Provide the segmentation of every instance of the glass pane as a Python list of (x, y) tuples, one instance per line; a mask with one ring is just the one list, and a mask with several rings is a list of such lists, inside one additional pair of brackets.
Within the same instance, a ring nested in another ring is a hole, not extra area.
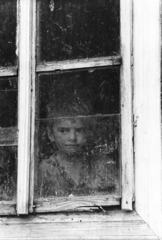
[(0, 128), (7, 128), (17, 126), (17, 99), (18, 95), (17, 82), (17, 78), (13, 77), (9, 77), (5, 78), (1, 78), (0, 81), (0, 114)]
[(17, 147), (13, 147), (6, 146), (8, 147), (0, 147), (0, 201), (8, 201), (15, 200), (16, 198), (16, 193), (17, 169)]
[(81, 71), (75, 71), (63, 73), (49, 74), (41, 74), (38, 78), (39, 94), (36, 124), (37, 139), (35, 144), (37, 149), (35, 177), (36, 181), (35, 191), (38, 197), (54, 197), (77, 195), (90, 195), (120, 193), (119, 180), (120, 163), (119, 158), (120, 133), (119, 84), (119, 68), (113, 69), (108, 68), (96, 70), (92, 69)]
[(0, 0), (0, 66), (5, 66), (16, 65), (16, 17), (17, 13), (16, 12), (16, 0)]
[(9, 78), (1, 78), (0, 81), (0, 137), (0, 201), (7, 201), (15, 199), (16, 195), (16, 190), (17, 158), (17, 104), (17, 79), (12, 77), (13, 78), (7, 77)]
[(37, 2), (37, 19), (39, 32), (39, 36), (37, 39), (38, 53), (38, 61), (47, 61), (94, 57), (114, 55), (119, 54), (119, 0), (70, 0), (66, 1), (60, 0), (49, 0), (47, 1), (41, 0)]
[(83, 70), (79, 71), (68, 71), (63, 73), (47, 74), (41, 74), (39, 77), (39, 97), (40, 95), (39, 102), (40, 108), (39, 110), (40, 118), (44, 118), (47, 117), (47, 104), (50, 102), (54, 102), (58, 107), (69, 98), (70, 101), (71, 96), (84, 98), (84, 102), (87, 98), (92, 106), (93, 111), (90, 115), (97, 114), (114, 114), (120, 112), (120, 81), (119, 83), (120, 70), (117, 66), (112, 68), (94, 69)]

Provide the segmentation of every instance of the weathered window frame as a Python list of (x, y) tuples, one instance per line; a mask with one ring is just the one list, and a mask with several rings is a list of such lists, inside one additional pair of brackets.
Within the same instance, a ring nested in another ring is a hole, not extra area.
[[(42, 66), (41, 64), (36, 67), (36, 19), (36, 0), (32, 1), (31, 0), (27, 1), (17, 0), (18, 12), (18, 28), (17, 32), (18, 42), (18, 53), (19, 65), (18, 69), (19, 87), (19, 95), (18, 134), (18, 170), (17, 193), (17, 203), (16, 210), (17, 214), (28, 214), (30, 205), (30, 212), (34, 211), (34, 163), (34, 118), (35, 112), (34, 108), (35, 100), (35, 79), (36, 73), (41, 72), (53, 71), (60, 68), (63, 70), (78, 68), (77, 69), (92, 67), (121, 65), (121, 60), (122, 58), (121, 77), (121, 120), (122, 142), (121, 146), (122, 172), (122, 208), (132, 210), (133, 192), (133, 154), (132, 131), (132, 101), (131, 66), (130, 62), (132, 53), (132, 2), (128, 3), (122, 0), (120, 1), (121, 27), (121, 56), (114, 56), (98, 58), (94, 58), (86, 60), (79, 60), (46, 63)], [(98, 205), (102, 205), (107, 202), (109, 206), (120, 202), (114, 198), (110, 200), (104, 200), (102, 197), (97, 200)], [(95, 204), (95, 198), (90, 201)], [(47, 207), (46, 211), (51, 209)]]
[[(122, 208), (132, 210), (133, 192), (133, 153), (132, 130), (132, 86), (131, 81), (132, 71), (130, 61), (132, 53), (132, 5), (131, 0), (128, 4), (124, 1), (120, 1), (121, 27), (121, 56), (112, 56), (108, 57), (94, 58), (79, 60), (65, 61), (53, 62), (49, 62), (42, 64), (38, 64), (36, 68), (36, 73), (43, 72), (51, 72), (57, 70), (63, 70), (87, 68), (91, 67), (108, 66), (116, 66), (121, 65), (121, 60), (122, 58), (121, 77), (121, 120), (122, 142), (121, 146), (122, 172)], [(75, 209), (78, 207), (89, 205), (113, 205), (120, 204), (120, 199), (117, 199), (114, 197), (108, 199), (101, 196), (102, 197), (76, 197), (75, 199), (63, 200), (60, 205), (60, 201), (56, 200), (56, 203), (54, 200), (50, 201), (43, 202), (35, 201), (34, 205), (35, 209), (35, 212), (68, 210), (69, 209)], [(31, 190), (31, 198), (30, 205), (32, 207), (33, 196), (32, 189)], [(34, 167), (30, 171), (32, 174), (32, 181), (34, 178)], [(34, 183), (31, 181), (31, 185), (33, 188)], [(129, 46), (126, 48), (123, 46)], [(33, 211), (31, 207), (30, 211)], [(31, 140), (34, 142), (34, 139)], [(83, 205), (82, 200), (84, 203)]]
[[(132, 54), (132, 50), (130, 50), (127, 56), (128, 69), (125, 64), (126, 72), (133, 81), (133, 96), (129, 96), (132, 98), (133, 112), (133, 116), (134, 144), (135, 178), (135, 208), (137, 212), (142, 218), (152, 229), (158, 238), (162, 238), (162, 177), (161, 144), (161, 115), (160, 102), (161, 98), (160, 93), (161, 65), (161, 1), (143, 0), (144, 1), (136, 0), (120, 0), (124, 7), (131, 2), (133, 9), (133, 28), (131, 27), (133, 31), (133, 57)], [(26, 136), (22, 134), (25, 124), (19, 118), (19, 142), (21, 146), (20, 139), (20, 133), (23, 137), (23, 140), (27, 139), (34, 138), (33, 133), (33, 117), (31, 118), (31, 112), (34, 117), (34, 110), (32, 107), (31, 111), (28, 108), (27, 119), (32, 118), (31, 124), (32, 130), (27, 129)], [(24, 15), (25, 22), (30, 18), (29, 15), (36, 12), (35, 7), (35, 1), (21, 1), (19, 7)], [(28, 197), (25, 193), (23, 196), (22, 185), (19, 185), (19, 194), (21, 201), (18, 201), (18, 211), (20, 214), (28, 212)], [(0, 69), (0, 76), (16, 75), (17, 69)], [(28, 77), (34, 79), (35, 77), (35, 60), (33, 57), (30, 62), (33, 62), (27, 71), (32, 71), (32, 75)], [(3, 206), (6, 213), (11, 214), (16, 213), (15, 206), (11, 205), (7, 206)], [(30, 154), (25, 151), (26, 147), (22, 147), (20, 153), (25, 152), (27, 167), (29, 167), (30, 161)], [(34, 102), (34, 90), (33, 80), (31, 86), (27, 85), (29, 87), (27, 96), (28, 100), (31, 96), (30, 88), (32, 85), (32, 102)], [(32, 210), (33, 204), (32, 194), (30, 194), (30, 206)], [(22, 181), (28, 186), (27, 179), (29, 180), (29, 175)], [(128, 47), (128, 42), (123, 45), (123, 49)], [(125, 18), (130, 12), (125, 10)], [(26, 2), (27, 5), (23, 7), (21, 2)], [(127, 27), (129, 22), (125, 21), (125, 27)], [(31, 145), (31, 151), (33, 154), (33, 143)], [(27, 30), (30, 32), (31, 28), (28, 26)], [(33, 18), (33, 22), (32, 26), (36, 25)], [(29, 141), (24, 144), (28, 147)], [(34, 45), (32, 45), (32, 51), (34, 52)], [(32, 28), (32, 33), (34, 35), (34, 28)], [(22, 71), (22, 77), (26, 79)], [(133, 65), (133, 72), (130, 70)], [(23, 95), (20, 100), (23, 102)], [(22, 89), (26, 90), (24, 85)], [(33, 157), (32, 153), (31, 155), (31, 160)], [(130, 49), (132, 49), (129, 44)]]

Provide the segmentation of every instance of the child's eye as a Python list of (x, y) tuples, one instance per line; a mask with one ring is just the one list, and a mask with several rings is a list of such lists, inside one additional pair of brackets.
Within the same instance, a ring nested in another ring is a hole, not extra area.
[(65, 133), (69, 132), (69, 128), (59, 128), (59, 132), (64, 133)]
[(76, 130), (78, 133), (83, 132), (84, 132), (84, 128), (77, 128)]

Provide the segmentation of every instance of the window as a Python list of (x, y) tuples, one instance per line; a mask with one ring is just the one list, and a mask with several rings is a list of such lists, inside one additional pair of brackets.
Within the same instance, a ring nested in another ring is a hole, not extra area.
[[(14, 176), (17, 177), (17, 200), (9, 202), (13, 198), (5, 199), (5, 212), (23, 214), (30, 212), (56, 211), (74, 209), (88, 206), (119, 205), (122, 198), (122, 209), (132, 209), (133, 195), (133, 165), (132, 130), (132, 97), (131, 74), (132, 34), (131, 29), (131, 15), (125, 14), (126, 10), (131, 12), (131, 4), (124, 1), (77, 1), (72, 0), (67, 2), (52, 1), (17, 1), (17, 45), (13, 52), (17, 47), (18, 67), (16, 64), (16, 55), (11, 59), (4, 60), (6, 67), (2, 62), (3, 69), (1, 76), (2, 90), (13, 96), (15, 105), (12, 109), (15, 117), (8, 116), (15, 122), (6, 127), (2, 125), (2, 131), (8, 138), (2, 136), (2, 145), (10, 154)], [(17, 89), (19, 90), (18, 113), (18, 162), (16, 151), (17, 142), (16, 138), (17, 108)], [(70, 140), (70, 146), (64, 141), (73, 135), (74, 140)], [(11, 110), (5, 109), (7, 114), (11, 114)], [(13, 38), (16, 39), (16, 25)], [(70, 161), (64, 161), (70, 155)], [(46, 169), (49, 161), (50, 169)], [(5, 77), (6, 84), (2, 85)], [(18, 84), (15, 78), (18, 77)]]
[[(5, 1), (1, 0), (0, 5), (0, 37), (1, 51), (0, 66), (0, 103), (1, 109), (0, 124), (0, 157), (0, 174), (1, 188), (0, 215), (25, 214), (35, 212), (45, 212), (56, 211), (53, 200), (50, 202), (48, 197), (42, 201), (36, 198), (37, 183), (36, 179), (38, 168), (39, 155), (43, 153), (43, 139), (41, 135), (44, 131), (45, 118), (40, 117), (38, 110), (42, 114), (45, 105), (43, 95), (47, 93), (43, 88), (48, 80), (54, 84), (58, 78), (63, 82), (64, 76), (75, 72), (80, 75), (87, 73), (92, 76), (97, 76), (97, 72), (101, 70), (107, 71), (111, 68), (112, 72), (120, 67), (120, 99), (121, 113), (120, 121), (121, 139), (120, 143), (121, 169), (121, 205), (123, 209), (131, 209), (133, 196), (133, 165), (132, 148), (134, 151), (135, 183), (135, 212), (120, 211), (117, 215), (113, 210), (109, 216), (97, 213), (89, 218), (90, 214), (85, 215), (73, 213), (63, 220), (62, 214), (49, 214), (42, 220), (43, 215), (38, 217), (33, 214), (31, 224), (31, 217), (22, 218), (18, 217), (12, 218), (4, 216), (0, 218), (0, 226), (1, 238), (21, 238), (26, 236), (33, 238), (41, 238), (45, 233), (47, 237), (57, 239), (69, 230), (73, 238), (85, 238), (85, 233), (82, 228), (84, 224), (87, 233), (92, 233), (91, 237), (96, 236), (112, 238), (138, 238), (155, 239), (162, 238), (162, 196), (161, 191), (162, 187), (161, 134), (160, 86), (161, 70), (161, 1), (143, 0), (120, 0), (120, 50), (119, 55), (112, 52), (107, 52), (108, 56), (95, 56), (93, 51), (88, 59), (83, 55), (76, 61), (76, 54), (72, 55), (70, 60), (65, 59), (53, 60), (53, 51), (44, 52), (42, 41), (47, 41), (42, 39), (41, 30), (45, 23), (41, 22), (41, 3), (36, 5), (36, 0)], [(64, 58), (72, 52), (68, 45), (64, 49), (62, 42), (56, 39), (56, 43), (61, 45), (56, 51), (63, 49), (64, 55), (57, 54)], [(48, 7), (50, 11), (49, 18), (56, 9), (58, 1), (48, 1)], [(76, 208), (79, 206), (71, 195), (71, 201)], [(72, 26), (71, 19), (67, 17), (68, 27)], [(59, 207), (64, 202), (60, 201), (57, 210), (60, 211)], [(99, 203), (105, 198), (103, 193)], [(13, 184), (16, 178), (18, 179), (17, 184)], [(74, 217), (77, 224), (73, 224)], [(95, 225), (98, 229), (94, 233)], [(42, 143), (37, 146), (38, 140)], [(51, 230), (47, 235), (47, 229)], [(133, 127), (133, 139), (132, 136), (132, 125)], [(132, 146), (132, 140), (134, 144), (134, 149)], [(100, 1), (103, 5), (105, 1)]]

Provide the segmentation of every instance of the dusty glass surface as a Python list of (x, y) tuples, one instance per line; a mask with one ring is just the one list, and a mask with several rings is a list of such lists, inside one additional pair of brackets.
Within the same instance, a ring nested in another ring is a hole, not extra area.
[(17, 147), (12, 146), (8, 146), (4, 147), (0, 146), (0, 201), (8, 201), (15, 200), (16, 198), (16, 192), (17, 170)]
[(119, 0), (70, 0), (66, 1), (60, 0), (49, 0), (47, 1), (41, 0), (37, 2), (37, 22), (38, 26), (37, 49), (37, 61), (45, 61), (62, 60), (80, 58), (86, 58), (104, 56), (115, 55), (119, 54)]
[(36, 110), (37, 114), (36, 123), (36, 130), (37, 136), (36, 145), (37, 153), (35, 166), (37, 166), (35, 174), (37, 179), (35, 189), (36, 197), (55, 197), (77, 195), (90, 195), (119, 193), (120, 189), (119, 170), (120, 163), (119, 158), (120, 134), (120, 106), (119, 98), (120, 94), (119, 87), (119, 68), (107, 68), (105, 69), (91, 69), (85, 70), (51, 74), (39, 74), (38, 81), (39, 90), (38, 97), (39, 106)]
[(1, 78), (0, 81), (0, 137), (0, 201), (5, 200), (7, 201), (15, 199), (16, 195), (16, 181), (17, 167), (16, 169), (17, 161), (17, 93), (17, 79), (12, 77), (13, 78), (9, 77), (5, 78)]
[(0, 78), (0, 118), (0, 128), (5, 128), (17, 126), (17, 99), (18, 95), (17, 82), (17, 78), (13, 77), (8, 77), (6, 78)]
[(0, 66), (9, 66), (16, 65), (16, 15), (17, 15), (16, 11), (16, 7), (17, 1), (15, 0), (0, 0)]

